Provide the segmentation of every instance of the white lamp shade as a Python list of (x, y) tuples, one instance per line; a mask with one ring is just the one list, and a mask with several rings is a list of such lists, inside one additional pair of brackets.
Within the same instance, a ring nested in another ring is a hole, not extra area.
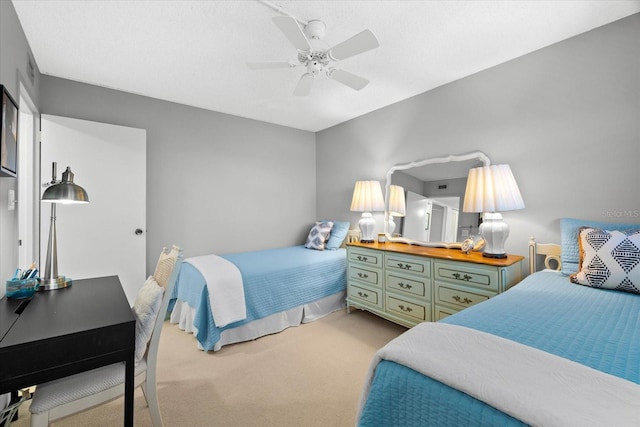
[(465, 194), (463, 208), (463, 212), (497, 212), (521, 209), (525, 207), (524, 203), (517, 184), (509, 165), (494, 165), (472, 168), (469, 172)]
[(404, 217), (406, 214), (406, 208), (405, 195), (404, 188), (400, 186), (394, 185), (390, 185), (389, 190), (389, 215), (395, 217)]
[(383, 212), (385, 209), (384, 201), (381, 187), (379, 181), (357, 181), (355, 184), (353, 196), (350, 210), (358, 212)]

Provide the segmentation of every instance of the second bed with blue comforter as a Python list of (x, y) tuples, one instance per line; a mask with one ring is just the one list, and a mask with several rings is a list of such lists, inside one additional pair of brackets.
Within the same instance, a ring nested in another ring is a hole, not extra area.
[(306, 248), (301, 245), (290, 247), (223, 255), (219, 255), (234, 264), (239, 270), (242, 276), (246, 305), (246, 319), (233, 323), (222, 328), (217, 327), (212, 314), (207, 286), (202, 274), (192, 265), (186, 262), (182, 266), (172, 299), (173, 305), (178, 300), (186, 303), (194, 310), (193, 323), (196, 338), (203, 350), (211, 350), (215, 348), (223, 331), (239, 327), (281, 312), (337, 294), (344, 293), (346, 286), (346, 249), (318, 251)]
[[(553, 271), (542, 271), (532, 275), (510, 290), (488, 301), (469, 308), (441, 321), (443, 323), (471, 328), (542, 350), (636, 384), (640, 384), (640, 294), (591, 288), (570, 283), (568, 277)], [(487, 404), (403, 365), (383, 359), (377, 366), (368, 394), (362, 406), (359, 421), (359, 426), (456, 426), (460, 425), (489, 426), (504, 426), (523, 425), (522, 422)], [(640, 412), (637, 420), (640, 426)]]

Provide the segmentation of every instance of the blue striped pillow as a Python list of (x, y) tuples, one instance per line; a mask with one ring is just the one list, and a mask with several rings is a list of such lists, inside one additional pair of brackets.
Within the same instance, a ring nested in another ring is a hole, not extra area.
[(331, 250), (335, 250), (341, 247), (342, 244), (348, 233), (350, 225), (349, 221), (333, 221), (333, 226), (331, 230), (329, 239), (326, 244), (325, 249)]

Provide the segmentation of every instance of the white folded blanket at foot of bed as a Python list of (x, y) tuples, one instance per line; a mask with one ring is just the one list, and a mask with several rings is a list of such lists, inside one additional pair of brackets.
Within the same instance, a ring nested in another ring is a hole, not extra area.
[(209, 296), (212, 313), (216, 326), (223, 327), (227, 325), (246, 318), (246, 308), (242, 276), (239, 270), (234, 264), (227, 260), (216, 255), (206, 255), (188, 258), (183, 261), (192, 264), (202, 275), (205, 280)]
[(496, 408), (530, 425), (547, 426), (638, 426), (640, 421), (640, 385), (631, 382), (540, 350), (480, 331), (455, 325), (425, 322), (413, 328), (389, 343), (377, 352), (371, 364), (360, 403), (359, 414), (363, 408), (377, 364), (383, 359), (401, 364), (463, 392)]

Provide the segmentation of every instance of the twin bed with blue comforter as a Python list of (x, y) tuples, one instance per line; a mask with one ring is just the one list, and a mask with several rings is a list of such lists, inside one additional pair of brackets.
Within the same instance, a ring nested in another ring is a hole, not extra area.
[[(371, 364), (358, 409), (358, 426), (515, 426), (519, 425), (566, 426), (640, 426), (640, 294), (572, 283), (568, 275), (559, 271), (545, 270), (534, 273), (506, 292), (435, 323), (422, 323), (391, 342), (377, 353)], [(564, 250), (580, 237), (580, 223), (563, 221), (563, 264), (574, 270), (578, 269), (577, 250)], [(639, 248), (629, 244), (628, 239), (620, 253), (629, 272), (640, 263)], [(626, 229), (634, 229), (636, 244), (640, 227), (636, 224)], [(597, 269), (601, 263), (598, 259), (591, 268)], [(598, 236), (597, 246), (606, 241)]]
[[(530, 276), (505, 293), (444, 319), (442, 323), (470, 328), (530, 346), (640, 385), (640, 295), (616, 291), (589, 288), (570, 283), (567, 277), (556, 271), (542, 271)], [(358, 422), (362, 426), (450, 426), (465, 425), (508, 426), (525, 424), (507, 413), (508, 409), (498, 410), (493, 406), (394, 361), (382, 360), (375, 369), (375, 373)], [(636, 394), (636, 411), (640, 410), (640, 394)], [(471, 353), (466, 355), (470, 364), (477, 355)], [(484, 386), (492, 388), (490, 379)], [(636, 418), (636, 425), (640, 425), (640, 418)], [(640, 417), (640, 412), (635, 412), (635, 416)]]
[(316, 319), (345, 306), (344, 301), (346, 285), (346, 250), (342, 248), (322, 251), (308, 249), (302, 245), (289, 247), (224, 255), (219, 256), (237, 267), (241, 275), (246, 307), (246, 318), (220, 327), (216, 323), (206, 280), (201, 271), (185, 259), (172, 297), (171, 320), (183, 329), (194, 334), (201, 349), (218, 351), (223, 345), (250, 340)]

